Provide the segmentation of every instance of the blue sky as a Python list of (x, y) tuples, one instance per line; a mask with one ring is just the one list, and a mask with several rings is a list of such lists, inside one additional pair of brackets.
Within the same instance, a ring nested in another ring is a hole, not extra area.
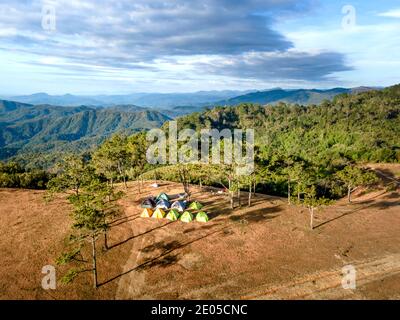
[[(400, 82), (400, 0), (376, 1), (367, 0), (347, 1), (309, 0), (304, 1), (286, 0), (201, 0), (197, 1), (175, 0), (166, 1), (158, 0), (42, 0), (22, 1), (0, 0), (0, 95), (28, 94), (36, 92), (46, 92), (52, 94), (111, 94), (141, 92), (186, 92), (204, 90), (287, 88), (316, 88), (368, 86), (386, 86)], [(51, 23), (55, 11), (55, 29)]]

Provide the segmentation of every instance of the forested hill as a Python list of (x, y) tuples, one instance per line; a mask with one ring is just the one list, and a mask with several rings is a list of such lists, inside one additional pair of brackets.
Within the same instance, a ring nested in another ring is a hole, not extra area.
[(0, 158), (5, 159), (15, 156), (43, 152), (71, 151), (73, 152), (85, 150), (97, 145), (114, 133), (121, 132), (128, 134), (161, 126), (169, 117), (156, 111), (130, 105), (101, 109), (82, 106), (78, 107), (64, 107), (45, 105), (37, 106), (8, 101), (0, 101)]
[(195, 113), (178, 119), (179, 128), (192, 128), (198, 130), (205, 127), (221, 129), (226, 128), (255, 128), (257, 143), (264, 152), (289, 156), (298, 156), (313, 162), (326, 163), (330, 161), (348, 161), (346, 160), (381, 162), (400, 162), (400, 84), (380, 91), (372, 91), (355, 94), (343, 94), (334, 98), (332, 102), (326, 101), (320, 105), (305, 106), (281, 104), (274, 106), (266, 106), (247, 104), (243, 104), (236, 107), (220, 107), (200, 113)]

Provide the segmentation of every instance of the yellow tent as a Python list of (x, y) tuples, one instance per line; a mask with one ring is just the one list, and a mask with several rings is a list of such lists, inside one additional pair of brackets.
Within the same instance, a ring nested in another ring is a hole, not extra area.
[(158, 208), (154, 213), (152, 216), (152, 218), (159, 219), (163, 219), (165, 217), (166, 213), (160, 208)]
[(151, 209), (147, 208), (145, 209), (144, 209), (141, 215), (141, 217), (145, 218), (149, 218), (153, 215), (153, 211)]

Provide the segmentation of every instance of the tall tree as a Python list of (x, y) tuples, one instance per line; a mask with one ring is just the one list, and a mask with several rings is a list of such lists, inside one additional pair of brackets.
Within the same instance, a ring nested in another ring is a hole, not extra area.
[(356, 166), (352, 165), (348, 165), (342, 170), (336, 173), (338, 179), (346, 185), (347, 191), (348, 202), (351, 203), (351, 195), (358, 187), (373, 184), (377, 182), (378, 178), (374, 172), (360, 168)]
[(313, 186), (308, 187), (305, 193), (304, 199), (303, 201), (303, 205), (307, 207), (309, 211), (310, 217), (310, 227), (312, 231), (314, 228), (314, 216), (315, 210), (316, 210), (322, 206), (330, 204), (332, 202), (328, 199), (324, 198), (318, 198), (317, 195), (316, 188), (313, 184)]
[(131, 150), (127, 147), (128, 142), (127, 137), (120, 135), (116, 134), (106, 141), (94, 152), (92, 161), (95, 168), (97, 174), (103, 175), (109, 182), (112, 187), (115, 179), (121, 179), (124, 183), (125, 187), (127, 187), (126, 178), (128, 168), (131, 162), (132, 157)]
[(69, 155), (64, 158), (55, 166), (56, 176), (48, 182), (47, 187), (50, 193), (70, 191), (71, 190), (76, 194), (74, 195), (79, 195), (80, 189), (89, 183), (93, 175), (93, 171), (88, 164), (87, 160), (84, 156), (78, 155)]
[[(110, 227), (111, 219), (117, 215), (119, 211), (115, 200), (122, 194), (115, 194), (110, 186), (102, 182), (95, 177), (88, 185), (83, 188), (82, 193), (71, 195), (68, 199), (74, 207), (71, 214), (72, 222), (72, 229), (75, 233), (70, 237), (74, 244), (79, 244), (78, 251), (75, 247), (72, 254), (63, 254), (63, 257), (73, 258), (82, 249), (85, 242), (89, 241), (91, 245), (93, 287), (98, 288), (97, 263), (97, 255), (96, 242), (101, 234), (106, 234)], [(66, 283), (71, 281), (80, 273), (73, 269), (66, 276)], [(58, 259), (63, 264), (68, 263), (72, 259)]]

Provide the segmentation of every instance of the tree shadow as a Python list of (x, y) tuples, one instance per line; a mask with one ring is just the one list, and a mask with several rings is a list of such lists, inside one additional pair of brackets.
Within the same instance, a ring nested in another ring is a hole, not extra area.
[(392, 207), (400, 206), (400, 202), (393, 202), (385, 201), (381, 201), (379, 202), (374, 204), (371, 206), (381, 210), (384, 210), (389, 208)]
[(385, 195), (385, 199), (399, 199), (400, 201), (400, 194), (397, 192), (392, 192), (392, 193), (386, 196)]
[(99, 283), (99, 287), (107, 284), (117, 279), (134, 271), (138, 271), (148, 269), (155, 266), (159, 265), (166, 266), (177, 261), (178, 254), (173, 257), (169, 255), (175, 251), (183, 248), (194, 243), (202, 240), (208, 237), (223, 231), (229, 227), (224, 227), (192, 240), (182, 243), (178, 241), (173, 241), (167, 245), (163, 245), (159, 243), (155, 245), (150, 246), (147, 250), (153, 250), (153, 246), (155, 251), (155, 248), (165, 248), (165, 251), (156, 257), (144, 262), (141, 264), (127, 271), (123, 272), (116, 276), (100, 284)]
[(192, 232), (195, 231), (210, 230), (220, 225), (219, 223), (215, 224), (212, 224), (203, 226), (199, 228), (191, 228), (183, 231), (184, 234), (187, 234)]
[(373, 170), (386, 182), (396, 182), (398, 186), (399, 184), (400, 186), (400, 182), (399, 177), (396, 177), (390, 170), (386, 169), (381, 169), (380, 168)]
[(323, 222), (313, 228), (315, 229), (319, 228), (327, 224), (342, 218), (349, 215), (353, 214), (362, 210), (374, 207), (376, 204), (374, 201), (370, 200), (363, 202), (363, 204), (368, 204), (368, 205), (361, 207), (358, 208), (345, 213), (340, 215), (339, 216)]
[(279, 214), (282, 210), (279, 205), (274, 207), (268, 208), (258, 209), (248, 212), (244, 214), (233, 215), (229, 217), (230, 220), (235, 222), (246, 221), (249, 223), (256, 223), (267, 220), (273, 219), (279, 216)]
[[(129, 216), (134, 218), (129, 219), (128, 217), (124, 218), (122, 218), (118, 220), (116, 220), (120, 222), (116, 223), (115, 223), (116, 221), (114, 221), (112, 222), (110, 227), (112, 228), (120, 225), (129, 222), (136, 220), (140, 218), (140, 215), (133, 215)], [(123, 220), (125, 219), (125, 221), (121, 221)]]
[(134, 239), (142, 236), (152, 232), (158, 229), (164, 228), (165, 227), (175, 222), (176, 221), (172, 221), (167, 223), (152, 229), (146, 231), (142, 233), (137, 235), (133, 235), (130, 237), (120, 242), (113, 245), (109, 246), (109, 250), (124, 244)]

